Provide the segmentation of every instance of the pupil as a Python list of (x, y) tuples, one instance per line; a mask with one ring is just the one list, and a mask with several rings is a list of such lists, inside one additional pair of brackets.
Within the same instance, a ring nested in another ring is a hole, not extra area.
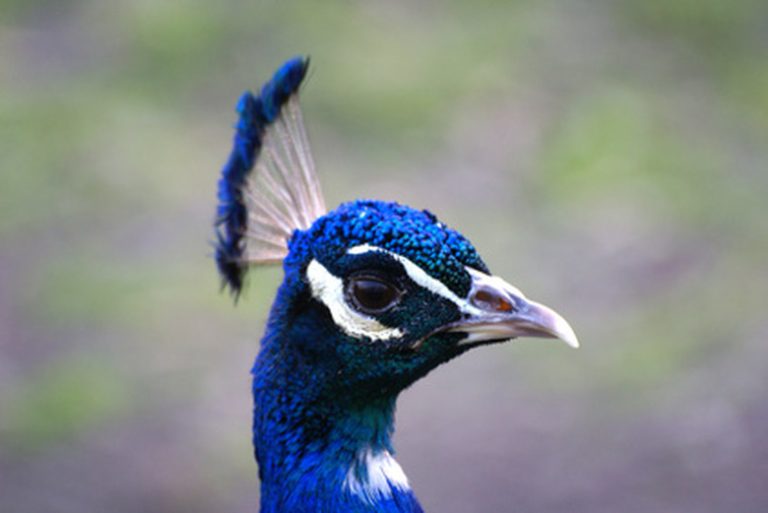
[(353, 290), (355, 298), (362, 307), (371, 310), (381, 310), (387, 307), (394, 300), (396, 293), (394, 288), (383, 282), (371, 279), (359, 279), (354, 282), (354, 286)]

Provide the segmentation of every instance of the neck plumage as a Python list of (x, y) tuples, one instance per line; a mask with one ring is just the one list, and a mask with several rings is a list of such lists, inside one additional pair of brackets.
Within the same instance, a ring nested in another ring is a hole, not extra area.
[(313, 340), (298, 340), (294, 329), (290, 336), (275, 327), (277, 323), (274, 310), (253, 371), (254, 415), (253, 438), (261, 483), (261, 513), (409, 512), (422, 512), (399, 465), (392, 456), (391, 436), (393, 432), (395, 396), (372, 399), (351, 398), (336, 386), (334, 379), (340, 371), (325, 353), (315, 353), (328, 341), (318, 340), (316, 332)]

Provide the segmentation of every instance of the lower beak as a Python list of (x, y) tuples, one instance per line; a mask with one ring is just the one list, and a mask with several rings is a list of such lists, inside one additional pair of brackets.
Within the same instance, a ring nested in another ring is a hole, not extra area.
[(483, 342), (498, 341), (520, 337), (530, 337), (559, 339), (574, 348), (579, 348), (579, 343), (577, 337), (570, 325), (563, 317), (549, 307), (527, 299), (518, 289), (499, 278), (468, 268), (473, 280), (472, 287), (468, 296), (466, 310), (462, 319), (448, 327), (447, 331), (465, 333), (466, 337), (459, 342), (463, 345)]

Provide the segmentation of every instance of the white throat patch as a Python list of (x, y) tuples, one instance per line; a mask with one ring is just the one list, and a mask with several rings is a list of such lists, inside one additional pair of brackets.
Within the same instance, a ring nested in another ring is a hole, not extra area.
[[(343, 484), (344, 489), (361, 498), (370, 504), (374, 504), (383, 499), (391, 497), (394, 489), (405, 491), (410, 490), (408, 480), (400, 466), (388, 451), (384, 450), (375, 453), (371, 448), (366, 448), (358, 453), (356, 460), (349, 469)], [(364, 472), (359, 471), (358, 466), (364, 466)]]

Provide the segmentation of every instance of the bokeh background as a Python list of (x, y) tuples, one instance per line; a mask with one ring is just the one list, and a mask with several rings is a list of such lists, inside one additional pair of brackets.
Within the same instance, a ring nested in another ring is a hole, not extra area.
[(768, 287), (768, 4), (764, 0), (422, 1), (41, 1), (7, 0), (0, 4), (0, 512), (240, 512), (257, 510), (258, 486), (250, 445), (249, 369), (281, 271), (263, 268), (252, 273), (249, 291), (237, 307), (222, 293), (210, 254), (217, 174), (229, 151), (236, 100), (243, 89), (258, 87), (286, 57), (311, 53), (312, 70), (302, 96), (309, 131), (329, 205), (357, 197), (393, 199), (431, 210), (471, 238), (493, 270), (570, 318), (584, 346), (578, 352), (548, 341), (525, 340), (475, 351), (436, 371), (400, 398), (396, 443), (400, 460), (427, 511), (444, 512), (755, 512), (768, 510), (768, 320), (765, 300)]

